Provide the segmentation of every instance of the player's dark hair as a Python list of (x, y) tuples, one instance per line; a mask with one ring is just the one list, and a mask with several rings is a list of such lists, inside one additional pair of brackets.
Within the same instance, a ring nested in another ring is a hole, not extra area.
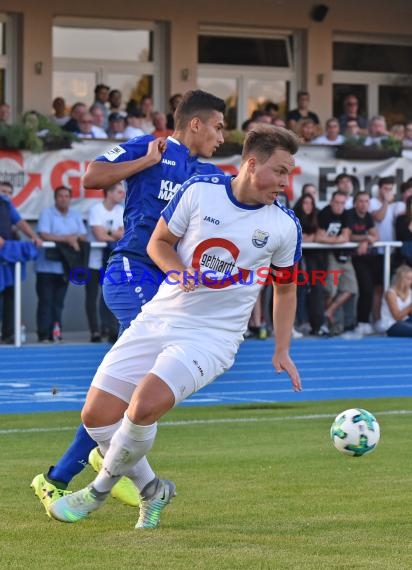
[(194, 117), (199, 117), (204, 123), (209, 117), (213, 110), (224, 114), (226, 109), (225, 101), (207, 92), (200, 90), (193, 90), (185, 93), (182, 98), (176, 109), (174, 117), (176, 130), (183, 130)]
[(285, 150), (293, 154), (297, 152), (299, 145), (298, 137), (291, 131), (283, 127), (277, 127), (273, 125), (265, 124), (261, 123), (256, 125), (247, 135), (244, 142), (242, 157), (243, 162), (252, 154), (256, 154), (261, 162), (266, 162), (276, 150)]

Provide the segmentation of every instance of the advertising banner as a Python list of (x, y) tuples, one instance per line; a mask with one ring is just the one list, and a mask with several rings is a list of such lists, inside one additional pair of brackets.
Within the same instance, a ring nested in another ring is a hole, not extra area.
[[(86, 219), (89, 208), (103, 197), (102, 189), (84, 189), (81, 183), (81, 179), (90, 161), (115, 145), (115, 141), (85, 141), (81, 143), (73, 143), (73, 148), (36, 154), (26, 151), (0, 151), (0, 181), (8, 181), (14, 186), (13, 202), (24, 219), (36, 220), (43, 209), (53, 204), (53, 190), (62, 185), (70, 187), (73, 193), (73, 205)], [(323, 206), (329, 198), (334, 189), (334, 180), (339, 173), (346, 172), (357, 177), (359, 181), (359, 187), (368, 191), (373, 195), (376, 190), (376, 182), (380, 176), (395, 176), (398, 193), (401, 183), (412, 176), (412, 151), (404, 152), (402, 157), (383, 160), (341, 160), (334, 157), (335, 149), (330, 147), (305, 145), (301, 147), (295, 158), (296, 165), (290, 180), (287, 192), (291, 205), (300, 195), (304, 183), (314, 183), (319, 189), (319, 207)], [(242, 159), (238, 154), (230, 157), (212, 159), (225, 173), (236, 175)]]

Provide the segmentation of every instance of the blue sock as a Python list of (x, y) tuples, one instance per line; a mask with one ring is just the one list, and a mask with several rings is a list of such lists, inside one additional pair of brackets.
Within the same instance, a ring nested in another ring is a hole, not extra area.
[(56, 465), (51, 467), (47, 475), (49, 479), (67, 484), (71, 481), (73, 477), (82, 471), (86, 466), (88, 462), (88, 457), (91, 450), (95, 448), (97, 444), (88, 434), (82, 423), (77, 430), (75, 437), (72, 443), (65, 453), (60, 459)]

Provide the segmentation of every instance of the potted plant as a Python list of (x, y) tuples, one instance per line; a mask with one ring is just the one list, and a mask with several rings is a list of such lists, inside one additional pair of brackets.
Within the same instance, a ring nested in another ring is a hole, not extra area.
[(346, 140), (344, 144), (340, 145), (336, 150), (336, 158), (344, 159), (375, 160), (379, 160), (401, 156), (402, 152), (402, 141), (391, 136), (389, 136), (385, 139), (383, 139), (379, 145), (364, 146), (365, 137), (353, 138)]
[(35, 111), (31, 111), (24, 114), (21, 121), (10, 125), (4, 123), (0, 123), (0, 149), (15, 150), (29, 150), (32, 152), (40, 152), (48, 150), (57, 150), (63, 148), (70, 148), (73, 141), (78, 139), (71, 133), (65, 131), (46, 117)]

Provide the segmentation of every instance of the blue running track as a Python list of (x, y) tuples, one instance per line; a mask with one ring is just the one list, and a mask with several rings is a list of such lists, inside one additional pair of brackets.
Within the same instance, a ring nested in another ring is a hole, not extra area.
[[(296, 402), (348, 398), (352, 399), (396, 397), (412, 397), (412, 339), (397, 339), (382, 337), (370, 337), (357, 340), (344, 340), (340, 338), (322, 339), (305, 339), (292, 342), (291, 353), (301, 373), (304, 391), (295, 394), (285, 373), (277, 375), (271, 367), (272, 341), (248, 340), (242, 345), (233, 368), (208, 386), (184, 402), (182, 406), (279, 402)], [(45, 346), (26, 346), (20, 349), (5, 347), (0, 348), (0, 414), (9, 413), (80, 410), (95, 369), (110, 346), (90, 344)]]

